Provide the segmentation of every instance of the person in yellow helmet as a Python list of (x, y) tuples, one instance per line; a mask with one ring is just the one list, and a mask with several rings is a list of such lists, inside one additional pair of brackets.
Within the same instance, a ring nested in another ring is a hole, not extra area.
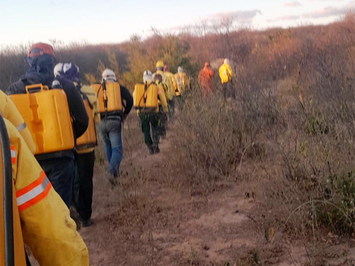
[[(83, 240), (76, 230), (74, 221), (70, 218), (68, 208), (53, 188), (39, 164), (21, 136), (13, 124), (6, 119), (4, 119), (10, 143), (13, 189), (13, 217), (15, 265), (25, 265), (24, 243), (29, 246), (35, 258), (40, 265), (50, 265), (54, 266), (65, 265), (72, 265), (85, 266), (89, 265), (87, 248)], [(4, 253), (0, 251), (0, 261), (4, 261)], [(0, 240), (0, 250), (3, 250), (3, 242)]]
[(177, 83), (176, 97), (178, 102), (179, 109), (181, 110), (183, 105), (185, 92), (186, 88), (188, 88), (189, 84), (186, 74), (181, 66), (178, 67), (178, 72), (174, 75)]
[(9, 97), (2, 91), (0, 91), (0, 113), (2, 117), (8, 119), (17, 129), (20, 133), (22, 137), (23, 137), (31, 152), (34, 153), (35, 151), (35, 145), (32, 138), (31, 134), (25, 122), (15, 105)]
[(234, 76), (234, 75), (231, 68), (229, 60), (226, 58), (225, 60), (224, 58), (224, 63), (220, 66), (219, 71), (219, 76), (221, 81), (224, 99), (226, 102), (226, 99), (228, 95), (226, 94), (230, 94), (233, 99), (235, 99), (235, 92), (233, 87), (232, 89), (232, 79)]
[(171, 83), (170, 92), (174, 97), (170, 100), (168, 100), (169, 111), (168, 112), (169, 118), (172, 118), (175, 112), (175, 95), (178, 89), (177, 82), (174, 75), (169, 70), (169, 68), (167, 64), (164, 64), (163, 69), (163, 74), (169, 78)]
[[(158, 153), (160, 152), (158, 144), (159, 144), (159, 125), (161, 118), (159, 112), (159, 105), (157, 105), (157, 108), (153, 110), (138, 110), (141, 123), (141, 128), (144, 135), (144, 140), (149, 150), (150, 154)], [(156, 90), (158, 95), (159, 103), (162, 107), (162, 112), (166, 113), (168, 108), (164, 90), (162, 86), (158, 86), (153, 80), (151, 71), (147, 70), (143, 74), (143, 82), (147, 88)], [(133, 91), (133, 97), (135, 98), (136, 91)]]
[(163, 71), (164, 67), (164, 65), (163, 61), (157, 61), (156, 66), (156, 71), (157, 72), (153, 73), (153, 78), (155, 81), (155, 75), (161, 75), (162, 79), (161, 83), (162, 83), (166, 90), (165, 92), (167, 101), (168, 103), (168, 112), (170, 115), (172, 111), (171, 109), (172, 101), (174, 100), (175, 90), (171, 79), (166, 72)]

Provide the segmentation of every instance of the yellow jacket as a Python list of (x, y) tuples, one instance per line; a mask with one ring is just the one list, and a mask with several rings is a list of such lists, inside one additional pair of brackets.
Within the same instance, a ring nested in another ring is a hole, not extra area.
[[(158, 91), (159, 103), (160, 104), (162, 105), (163, 112), (167, 112), (168, 111), (167, 100), (166, 98), (164, 89), (162, 84), (157, 84)], [(157, 113), (159, 110), (159, 106), (156, 110)]]
[(170, 78), (166, 75), (164, 74), (167, 73), (160, 70), (157, 70), (153, 75), (153, 79), (156, 74), (160, 74), (162, 77), (162, 82), (167, 88), (167, 90), (165, 90), (165, 95), (167, 100), (172, 100), (172, 99), (175, 94), (175, 92), (172, 93), (172, 91), (174, 91), (172, 83)]
[(172, 74), (172, 73), (168, 71), (164, 71), (163, 73), (170, 79), (171, 84), (170, 91), (171, 95), (175, 96), (176, 92), (178, 89), (177, 81), (176, 80), (174, 74)]
[(31, 152), (34, 154), (35, 150), (35, 145), (30, 132), (25, 122), (15, 105), (9, 97), (2, 91), (0, 91), (0, 113), (2, 117), (8, 119), (16, 128), (18, 130), (28, 146)]
[(177, 87), (176, 96), (181, 96), (181, 95), (184, 91), (186, 87), (187, 87), (189, 82), (188, 82), (187, 78), (186, 73), (182, 72), (183, 73), (176, 73), (175, 75), (175, 79), (177, 83)]
[[(91, 86), (87, 85), (83, 85), (80, 89), (81, 92), (87, 96), (88, 100), (92, 107), (92, 116), (91, 116), (97, 126), (100, 120), (100, 116), (98, 107), (98, 103), (96, 94), (94, 90)], [(77, 153), (80, 154), (88, 153), (93, 151), (95, 147), (91, 147), (91, 148), (76, 150)], [(91, 119), (90, 116), (89, 119)]]
[[(20, 218), (23, 238), (24, 243), (28, 245), (40, 265), (64, 266), (69, 265), (76, 265), (81, 266), (89, 264), (88, 259), (88, 251), (84, 242), (76, 230), (75, 222), (70, 217), (69, 210), (58, 194), (54, 190), (48, 179), (23, 139), (14, 126), (4, 118), (10, 140), (12, 163), (12, 175), (17, 205), (14, 211), (14, 224), (18, 223), (18, 213)], [(19, 238), (15, 241), (19, 244)]]
[(227, 82), (232, 78), (233, 74), (231, 67), (227, 64), (222, 64), (219, 69), (219, 76), (221, 80), (222, 85), (223, 84)]

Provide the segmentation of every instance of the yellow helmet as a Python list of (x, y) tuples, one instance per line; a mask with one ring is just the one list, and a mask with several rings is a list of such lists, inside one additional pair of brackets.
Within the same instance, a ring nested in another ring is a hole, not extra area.
[(157, 61), (156, 66), (157, 68), (160, 67), (162, 68), (164, 65), (163, 61)]

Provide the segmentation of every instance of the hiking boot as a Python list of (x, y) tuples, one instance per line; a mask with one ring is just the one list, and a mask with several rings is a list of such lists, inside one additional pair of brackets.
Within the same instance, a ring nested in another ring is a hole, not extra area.
[(93, 223), (91, 219), (86, 219), (88, 220), (83, 220), (81, 223), (83, 227), (88, 227), (92, 225), (93, 225)]
[(111, 175), (109, 175), (108, 178), (108, 180), (112, 186), (113, 187), (115, 187), (117, 184), (117, 177), (115, 177)]

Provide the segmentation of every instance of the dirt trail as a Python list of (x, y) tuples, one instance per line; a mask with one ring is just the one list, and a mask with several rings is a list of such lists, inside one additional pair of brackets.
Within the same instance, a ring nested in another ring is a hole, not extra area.
[(208, 197), (200, 196), (193, 196), (187, 191), (169, 186), (168, 179), (161, 170), (165, 164), (166, 156), (169, 152), (169, 147), (172, 143), (171, 136), (168, 131), (167, 138), (161, 141), (159, 154), (149, 155), (145, 146), (141, 145), (140, 150), (134, 151), (128, 158), (124, 158), (122, 164), (122, 170), (127, 173), (121, 178), (119, 186), (112, 189), (105, 178), (104, 167), (96, 167), (94, 179), (93, 226), (81, 229), (80, 232), (89, 248), (91, 265), (202, 265), (207, 262), (216, 263), (232, 262), (238, 257), (248, 257), (248, 252), (256, 247), (261, 238), (248, 214), (253, 207), (253, 200), (244, 198), (244, 192), (235, 183), (221, 183), (221, 189)]
[[(173, 136), (168, 132), (166, 139), (162, 140), (159, 154), (148, 155), (148, 151), (143, 144), (125, 153), (121, 168), (124, 174), (120, 178), (119, 185), (113, 188), (108, 182), (102, 155), (103, 147), (98, 148), (98, 158), (94, 174), (93, 225), (79, 231), (87, 245), (90, 256), (90, 265), (100, 266), (133, 265), (165, 265), (169, 266), (182, 265), (278, 265), (282, 266), (293, 265), (355, 265), (355, 241), (345, 244), (341, 241), (325, 244), (321, 259), (312, 257), (304, 245), (288, 241), (279, 228), (274, 227), (263, 222), (263, 212), (260, 208), (262, 197), (258, 196), (254, 197), (249, 182), (226, 181), (218, 183), (216, 190), (207, 196), (193, 195), (183, 186), (176, 186), (172, 181), (176, 176), (167, 176), (165, 171), (167, 156), (173, 143)], [(31, 256), (32, 265), (37, 265)]]

